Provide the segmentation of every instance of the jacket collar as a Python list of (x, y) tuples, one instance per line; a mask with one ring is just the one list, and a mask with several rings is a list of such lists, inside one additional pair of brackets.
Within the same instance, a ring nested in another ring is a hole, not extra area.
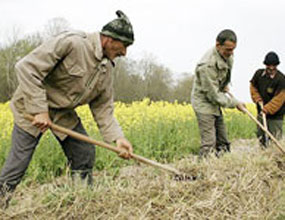
[(220, 55), (215, 46), (214, 51), (214, 56), (215, 56), (217, 61), (217, 65), (219, 69), (230, 69), (232, 68), (233, 60), (232, 56), (226, 60)]
[(99, 60), (101, 61), (103, 58), (103, 51), (100, 38), (100, 33), (98, 32), (96, 32), (92, 34), (93, 36), (91, 37), (93, 48), (94, 46), (95, 52), (95, 57)]
[(101, 32), (97, 32), (93, 33), (91, 38), (92, 40), (92, 44), (95, 50), (95, 57), (100, 61), (101, 61), (102, 64), (106, 65), (108, 62), (109, 61), (111, 62), (112, 66), (115, 66), (115, 63), (112, 61), (108, 59), (103, 56), (103, 50), (101, 42), (100, 33)]
[(266, 71), (265, 69), (261, 75), (263, 77), (267, 76), (271, 78), (272, 79), (277, 75), (277, 71), (273, 76), (272, 74), (270, 75), (266, 73)]

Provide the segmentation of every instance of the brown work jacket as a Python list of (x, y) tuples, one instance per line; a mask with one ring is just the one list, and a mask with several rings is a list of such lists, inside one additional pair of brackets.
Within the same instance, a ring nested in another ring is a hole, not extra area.
[[(113, 92), (111, 71), (112, 67), (110, 60), (104, 58), (99, 33), (88, 34), (83, 32), (65, 32), (45, 42), (22, 59), (16, 64), (15, 68), (19, 83), (19, 85), (11, 101), (11, 108), (14, 115), (15, 123), (20, 127), (35, 137), (40, 134), (39, 129), (31, 125), (23, 116), (26, 112), (33, 115), (44, 112), (49, 112), (50, 117), (53, 122), (61, 126), (72, 129), (77, 125), (79, 119), (74, 108), (84, 104), (88, 104), (100, 131), (105, 141), (109, 143), (124, 135), (121, 129), (113, 115)], [(62, 140), (67, 136), (59, 133), (53, 132)]]

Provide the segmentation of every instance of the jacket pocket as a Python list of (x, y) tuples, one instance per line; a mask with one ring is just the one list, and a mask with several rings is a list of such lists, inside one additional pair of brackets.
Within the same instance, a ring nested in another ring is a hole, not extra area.
[(63, 65), (65, 69), (68, 74), (68, 75), (78, 77), (82, 77), (84, 73), (83, 69), (77, 64), (75, 59), (71, 59), (68, 57), (63, 61)]
[(65, 93), (66, 98), (71, 101), (70, 105), (73, 106), (77, 105), (77, 104), (85, 90), (86, 85), (86, 76), (85, 72), (79, 64), (73, 63), (63, 62), (64, 70), (65, 71), (61, 73), (62, 75), (62, 80), (58, 81), (58, 84), (61, 90), (63, 90)]

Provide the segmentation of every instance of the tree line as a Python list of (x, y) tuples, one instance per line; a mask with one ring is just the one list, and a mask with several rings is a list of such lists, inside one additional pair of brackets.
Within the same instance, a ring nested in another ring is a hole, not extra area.
[[(193, 80), (193, 75), (186, 73), (181, 74), (180, 79), (174, 79), (174, 75), (169, 68), (155, 61), (154, 57), (151, 55), (145, 55), (143, 58), (135, 60), (131, 58), (120, 58), (116, 60), (116, 64), (113, 73), (114, 97), (115, 101), (120, 101), (128, 103), (141, 100), (146, 97), (153, 101), (166, 101), (173, 102), (176, 100), (180, 103), (184, 102), (189, 103)], [(9, 101), (18, 85), (17, 79), (14, 68), (15, 65), (18, 61), (48, 38), (57, 34), (65, 30), (71, 29), (70, 24), (63, 18), (54, 18), (47, 22), (44, 28), (44, 31), (28, 35), (29, 36), (20, 37), (19, 31), (15, 29), (5, 43), (0, 44), (0, 102), (4, 102)]]

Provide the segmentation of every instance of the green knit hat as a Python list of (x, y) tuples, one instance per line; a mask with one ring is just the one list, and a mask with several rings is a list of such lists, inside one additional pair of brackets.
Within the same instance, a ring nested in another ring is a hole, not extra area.
[(114, 39), (122, 41), (126, 46), (133, 44), (134, 40), (134, 35), (132, 26), (128, 18), (122, 11), (118, 10), (116, 13), (118, 17), (119, 18), (115, 19), (108, 23), (104, 26), (103, 27), (101, 31), (101, 34), (114, 38)]

